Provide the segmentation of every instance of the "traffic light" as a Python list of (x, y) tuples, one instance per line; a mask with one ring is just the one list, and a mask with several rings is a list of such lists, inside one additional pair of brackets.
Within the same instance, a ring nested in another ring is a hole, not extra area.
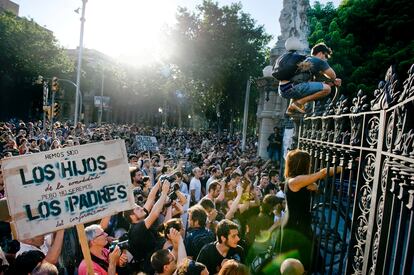
[(52, 118), (51, 106), (43, 106), (43, 111), (45, 112), (48, 119), (51, 120)]
[(53, 77), (52, 79), (51, 90), (54, 92), (58, 92), (60, 88), (59, 86), (58, 79), (57, 77)]
[(48, 105), (48, 97), (49, 93), (48, 92), (48, 86), (47, 82), (43, 82), (43, 104), (44, 106)]
[(60, 104), (57, 102), (55, 102), (53, 106), (53, 116), (56, 117), (59, 115), (60, 111)]

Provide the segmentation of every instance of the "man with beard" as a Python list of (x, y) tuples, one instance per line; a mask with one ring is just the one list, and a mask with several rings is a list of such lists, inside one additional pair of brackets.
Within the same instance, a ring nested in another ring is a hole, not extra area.
[(142, 207), (137, 205), (133, 210), (125, 211), (124, 216), (132, 224), (128, 232), (129, 244), (129, 250), (134, 257), (134, 260), (140, 270), (152, 275), (153, 270), (150, 263), (150, 258), (153, 252), (160, 248), (157, 237), (157, 233), (152, 228), (160, 214), (166, 201), (170, 186), (169, 180), (165, 180), (162, 184), (161, 194), (154, 206), (153, 204), (155, 197), (161, 183), (160, 181), (154, 186), (150, 193), (144, 206)]
[(198, 256), (197, 261), (203, 263), (207, 268), (210, 274), (215, 274), (219, 272), (222, 266), (227, 260), (232, 259), (242, 263), (244, 259), (244, 251), (242, 247), (238, 245), (239, 240), (240, 241), (238, 225), (230, 220), (225, 219), (220, 222), (217, 227), (217, 241), (208, 244), (203, 247), (200, 252)]
[(139, 168), (135, 167), (130, 167), (129, 170), (130, 172), (131, 182), (134, 186), (135, 187), (141, 187), (142, 183), (143, 174), (141, 170)]
[(214, 241), (214, 233), (206, 228), (207, 214), (206, 210), (200, 205), (195, 205), (189, 209), (188, 214), (189, 212), (189, 228), (187, 232), (187, 235), (185, 239), (185, 246), (187, 255), (193, 259), (197, 257), (199, 251), (207, 244)]

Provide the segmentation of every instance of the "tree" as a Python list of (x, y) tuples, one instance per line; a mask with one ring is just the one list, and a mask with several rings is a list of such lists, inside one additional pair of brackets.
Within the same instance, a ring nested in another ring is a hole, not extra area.
[(185, 91), (192, 100), (197, 112), (202, 113), (211, 121), (216, 121), (218, 112), (224, 123), (228, 123), (234, 117), (242, 114), (246, 82), (250, 76), (260, 76), (266, 60), (266, 46), (271, 37), (264, 32), (263, 26), (256, 26), (256, 22), (252, 19), (250, 15), (242, 11), (242, 7), (240, 3), (219, 7), (217, 3), (210, 1), (205, 1), (197, 8), (197, 12), (191, 13), (183, 7), (179, 9), (177, 15), (177, 25), (170, 30), (166, 39), (172, 47), (172, 55), (168, 63), (176, 65), (181, 78), (189, 83), (190, 89)]
[[(0, 14), (0, 70), (1, 108), (0, 117), (6, 118), (13, 114), (16, 115), (27, 116), (27, 110), (32, 96), (29, 92), (33, 92), (32, 80), (39, 75), (51, 76), (69, 72), (73, 69), (73, 65), (64, 53), (63, 49), (58, 45), (56, 39), (50, 31), (40, 26), (32, 20), (21, 18), (7, 12), (4, 12)], [(21, 112), (12, 113), (10, 106), (13, 106), (13, 110), (19, 109)], [(26, 106), (22, 103), (27, 103)]]
[(414, 8), (414, 2), (407, 0), (347, 0), (342, 2), (338, 9), (334, 8), (332, 2), (324, 6), (317, 2), (309, 11), (310, 32), (309, 41), (311, 45), (324, 40), (334, 51), (333, 57), (330, 62), (343, 80), (343, 89), (345, 94), (354, 94), (361, 88), (369, 92), (373, 92), (377, 85), (379, 80), (383, 79), (385, 72), (390, 65), (397, 65), (397, 72), (404, 75), (414, 61), (414, 35), (410, 28), (414, 22), (412, 15)]

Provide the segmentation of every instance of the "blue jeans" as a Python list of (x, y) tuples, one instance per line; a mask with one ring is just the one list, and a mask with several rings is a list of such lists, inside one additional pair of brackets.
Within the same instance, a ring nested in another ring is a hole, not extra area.
[[(323, 83), (321, 82), (302, 82), (304, 83), (294, 84), (287, 84), (280, 86), (279, 87), (279, 95), (284, 98), (289, 99), (299, 99), (316, 93), (323, 90)], [(284, 85), (291, 85), (291, 88), (289, 88)], [(287, 89), (283, 89), (286, 87)]]
[(272, 159), (270, 160), (274, 162), (276, 161), (280, 161), (280, 149), (270, 149), (270, 148), (266, 151), (268, 151), (268, 155), (269, 159)]

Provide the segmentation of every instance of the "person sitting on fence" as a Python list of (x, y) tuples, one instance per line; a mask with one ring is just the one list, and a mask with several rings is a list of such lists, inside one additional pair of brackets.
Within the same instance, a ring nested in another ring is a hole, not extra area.
[[(295, 112), (305, 113), (305, 109), (304, 105), (308, 102), (317, 100), (317, 99), (325, 97), (330, 94), (332, 85), (341, 86), (341, 79), (337, 78), (334, 70), (329, 65), (327, 61), (332, 54), (332, 50), (323, 43), (318, 43), (311, 49), (311, 56), (298, 64), (298, 68), (295, 75), (291, 79), (281, 80), (279, 82), (279, 94), (283, 97), (291, 100), (290, 104), (287, 110), (286, 114), (291, 115)], [(287, 51), (300, 50), (300, 45), (288, 39), (285, 44)], [(319, 76), (324, 76), (327, 80), (323, 82), (317, 80)]]

